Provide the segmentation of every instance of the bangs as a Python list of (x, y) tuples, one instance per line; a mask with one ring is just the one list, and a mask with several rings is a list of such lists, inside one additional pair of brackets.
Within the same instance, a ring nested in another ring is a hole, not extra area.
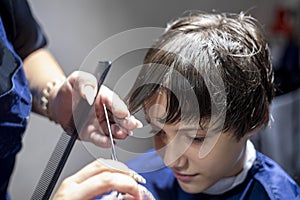
[[(158, 55), (154, 56), (149, 64), (145, 63), (141, 70), (139, 75), (131, 91), (126, 98), (130, 113), (136, 113), (151, 101), (154, 101), (158, 93), (163, 93), (167, 96), (166, 109), (166, 114), (163, 120), (165, 123), (172, 124), (182, 121), (189, 123), (191, 122), (196, 123), (203, 124), (202, 119), (208, 119), (211, 115), (211, 102), (210, 95), (204, 80), (198, 70), (191, 64), (186, 62), (186, 60), (177, 55), (164, 51), (160, 51)], [(168, 57), (168, 59), (161, 59)]]
[(165, 123), (175, 123), (180, 121), (197, 123), (201, 126), (209, 122), (212, 116), (218, 120), (212, 123), (222, 124), (226, 107), (226, 96), (220, 66), (215, 60), (215, 56), (208, 44), (202, 42), (197, 46), (193, 40), (193, 34), (185, 36), (177, 32), (171, 32), (169, 36), (162, 39), (162, 44), (159, 43), (148, 51), (144, 60), (144, 64), (132, 89), (128, 96), (127, 101), (130, 112), (135, 113), (142, 108), (146, 104), (148, 99), (154, 98), (156, 92), (164, 92), (167, 96), (166, 115)]
[(166, 101), (164, 106), (165, 112), (165, 114), (163, 118), (161, 118), (160, 122), (162, 123), (171, 124), (175, 124), (179, 122), (183, 121), (187, 123), (195, 122), (199, 123), (200, 114), (199, 113), (197, 107), (198, 109), (197, 101), (192, 101), (190, 100), (196, 97), (189, 98), (189, 96), (185, 95), (187, 93), (179, 93), (180, 96), (176, 95), (174, 92), (167, 88), (163, 87), (159, 87), (152, 96), (151, 96), (147, 99), (144, 101), (143, 108), (147, 108), (145, 107), (151, 108), (152, 104), (152, 102), (160, 102), (160, 97), (158, 96), (165, 95)]

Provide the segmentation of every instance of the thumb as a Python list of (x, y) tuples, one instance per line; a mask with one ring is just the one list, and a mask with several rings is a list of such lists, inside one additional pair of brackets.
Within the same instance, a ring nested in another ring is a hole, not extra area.
[(95, 76), (89, 73), (80, 71), (79, 73), (78, 71), (77, 81), (76, 81), (78, 85), (79, 91), (82, 98), (86, 99), (89, 105), (91, 105), (95, 102), (94, 101), (97, 91), (97, 80)]
[(88, 85), (84, 85), (82, 91), (82, 97), (86, 99), (90, 106), (91, 105), (95, 102), (94, 101), (96, 93), (96, 91), (95, 87), (91, 86), (93, 85), (86, 84)]

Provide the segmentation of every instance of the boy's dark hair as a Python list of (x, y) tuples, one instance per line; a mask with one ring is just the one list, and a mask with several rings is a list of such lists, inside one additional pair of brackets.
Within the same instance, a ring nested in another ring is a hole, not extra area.
[[(273, 77), (269, 49), (260, 25), (253, 17), (242, 14), (218, 14), (196, 13), (177, 20), (169, 24), (162, 36), (147, 53), (144, 61), (144, 65), (127, 99), (128, 105), (131, 112), (136, 112), (144, 106), (154, 93), (161, 91), (165, 91), (168, 97), (166, 123), (174, 123), (181, 120), (196, 119), (204, 126), (211, 117), (219, 115), (213, 111), (213, 107), (226, 108), (217, 110), (217, 112), (224, 112), (225, 120), (222, 124), (221, 131), (233, 131), (236, 138), (240, 139), (248, 132), (267, 124), (269, 120), (269, 106), (274, 94)], [(196, 98), (196, 102), (191, 101), (193, 94)]]

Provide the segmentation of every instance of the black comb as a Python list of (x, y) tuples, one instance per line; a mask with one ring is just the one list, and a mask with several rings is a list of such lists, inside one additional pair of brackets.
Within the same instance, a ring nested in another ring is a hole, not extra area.
[[(45, 168), (35, 189), (31, 198), (33, 200), (48, 200), (50, 197), (58, 179), (64, 167), (72, 149), (78, 137), (78, 133), (81, 129), (86, 117), (90, 111), (93, 106), (88, 104), (86, 100), (80, 99), (79, 103), (74, 111), (70, 127), (66, 132), (62, 134)], [(98, 80), (98, 87), (97, 94), (107, 75), (110, 69), (111, 65), (111, 61), (100, 61), (97, 66), (94, 74)]]

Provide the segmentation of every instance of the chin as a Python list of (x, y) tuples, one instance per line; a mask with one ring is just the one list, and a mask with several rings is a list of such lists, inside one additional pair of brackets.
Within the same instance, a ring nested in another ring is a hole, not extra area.
[(203, 192), (204, 190), (208, 188), (208, 186), (205, 186), (198, 183), (199, 184), (193, 183), (183, 183), (179, 181), (178, 182), (182, 190), (188, 193), (194, 194)]

